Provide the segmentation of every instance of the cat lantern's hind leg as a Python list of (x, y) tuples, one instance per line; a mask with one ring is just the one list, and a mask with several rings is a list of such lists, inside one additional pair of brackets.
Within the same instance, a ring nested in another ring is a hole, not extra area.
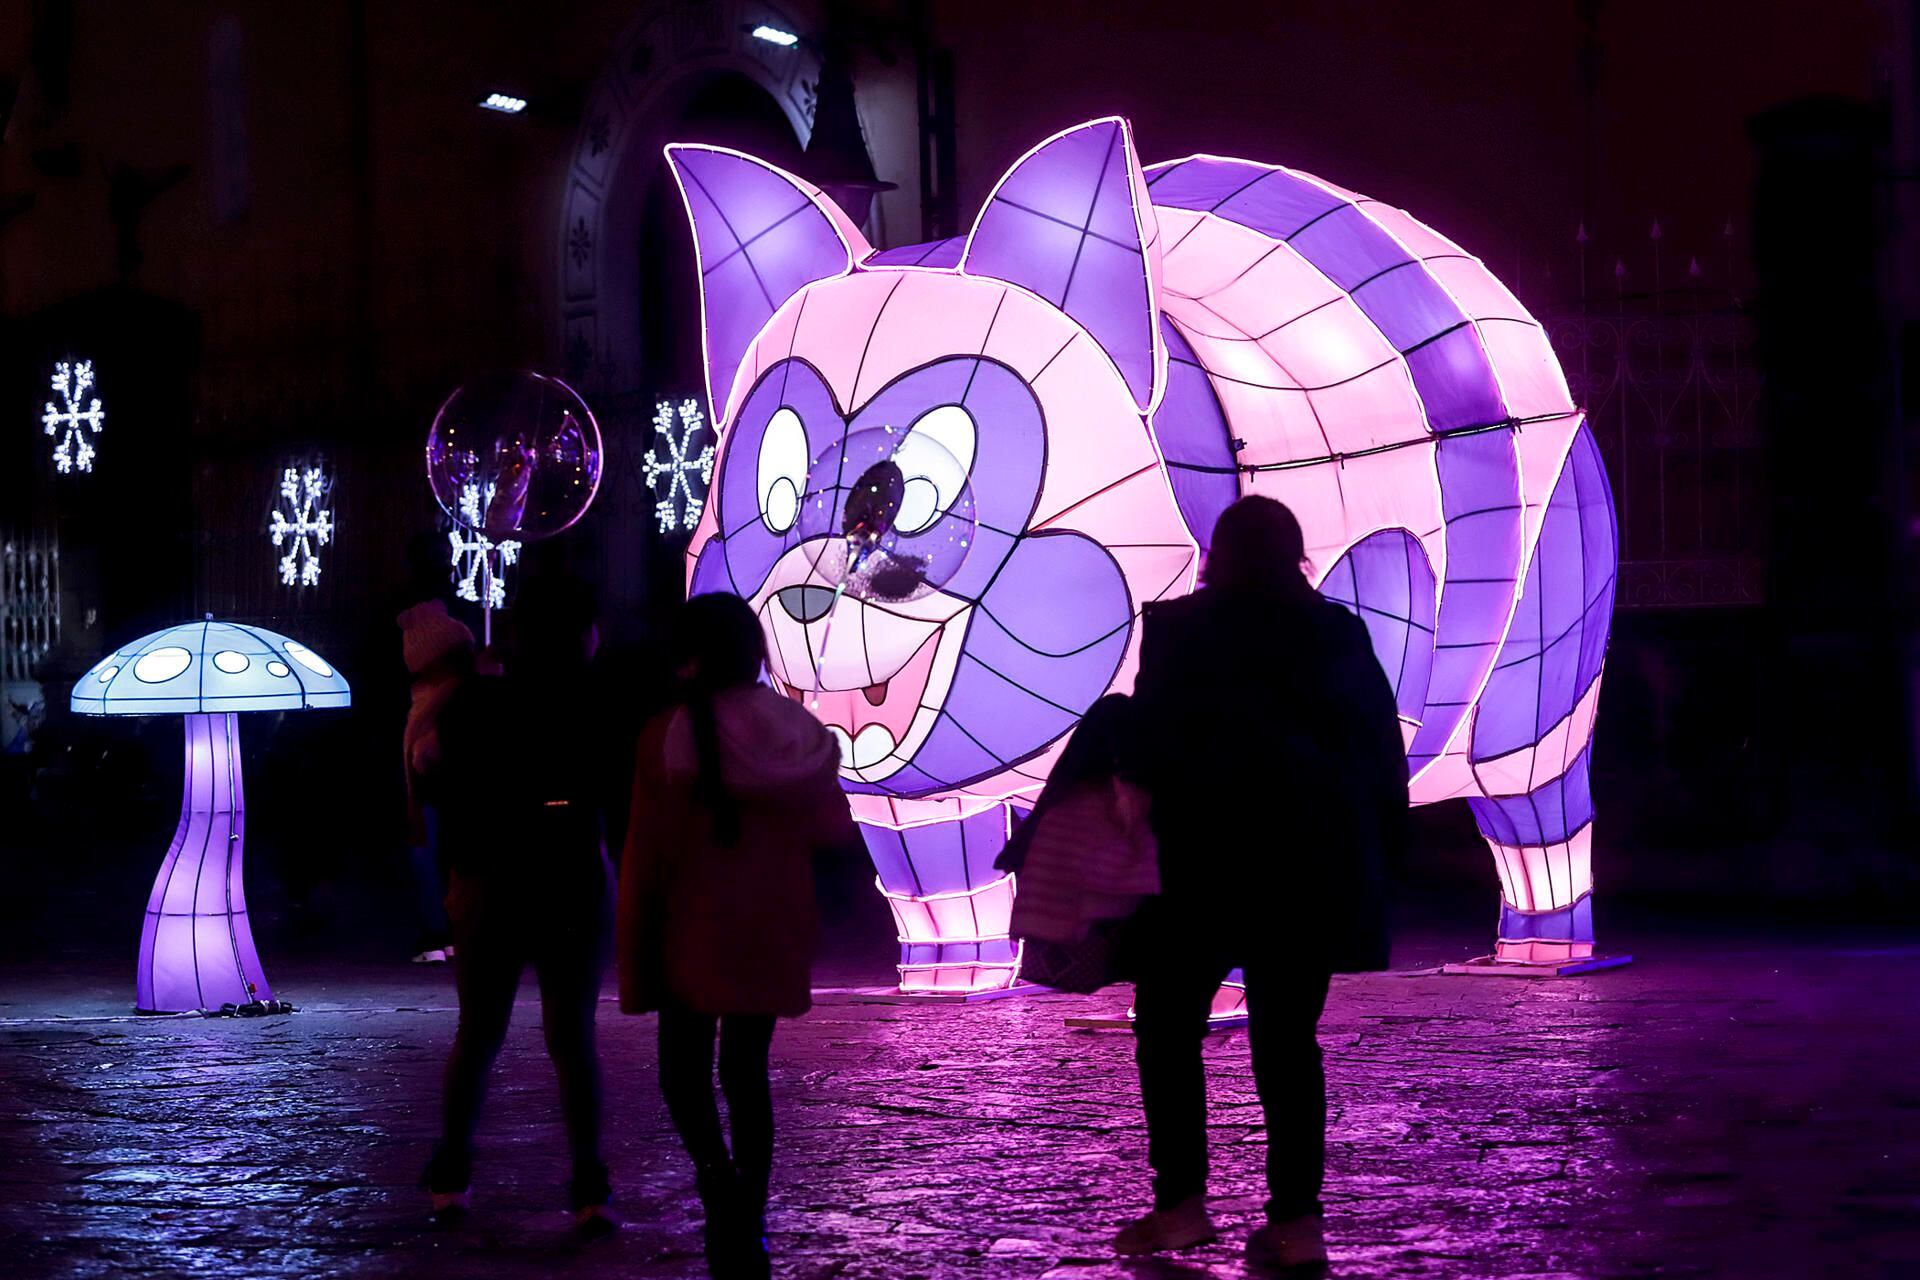
[(1576, 435), (1545, 512), (1509, 632), (1473, 714), (1470, 757), (1477, 793), (1469, 801), (1480, 829), (1492, 849), (1503, 901), (1493, 966), (1527, 967), (1517, 971), (1550, 973), (1599, 966), (1593, 915), (1595, 805), (1591, 789), (1591, 747), (1614, 596), (1617, 537), (1610, 492), (1593, 436), (1584, 424)]

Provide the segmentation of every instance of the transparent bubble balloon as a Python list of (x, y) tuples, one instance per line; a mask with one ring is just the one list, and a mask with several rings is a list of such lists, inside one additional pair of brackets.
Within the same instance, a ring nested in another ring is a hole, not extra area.
[(428, 478), (437, 502), (459, 525), (480, 530), (495, 541), (534, 541), (564, 531), (583, 515), (597, 491), (602, 471), (602, 440), (594, 417), (581, 397), (560, 380), (524, 370), (486, 374), (463, 385), (441, 406), (428, 436), (426, 451)]
[(846, 440), (840, 475), (852, 478), (840, 506), (839, 524), (821, 544), (817, 570), (852, 596), (880, 603), (911, 601), (931, 594), (946, 586), (966, 560), (976, 540), (976, 507), (966, 468), (946, 448), (926, 434), (877, 427), (855, 433)]

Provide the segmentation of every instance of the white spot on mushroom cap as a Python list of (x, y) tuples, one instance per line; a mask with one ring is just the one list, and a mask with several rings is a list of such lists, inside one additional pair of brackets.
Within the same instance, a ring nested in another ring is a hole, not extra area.
[(302, 666), (323, 677), (332, 677), (335, 673), (332, 667), (316, 654), (297, 642), (288, 641), (285, 647), (287, 655)]
[(185, 647), (167, 646), (150, 651), (142, 656), (134, 663), (133, 672), (138, 680), (147, 683), (159, 683), (172, 679), (186, 670), (192, 661), (192, 655)]

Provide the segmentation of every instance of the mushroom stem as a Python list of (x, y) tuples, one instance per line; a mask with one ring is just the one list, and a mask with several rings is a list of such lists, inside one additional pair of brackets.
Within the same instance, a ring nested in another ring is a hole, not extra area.
[(272, 998), (250, 931), (243, 887), (244, 802), (237, 716), (236, 712), (185, 714), (185, 774), (180, 822), (155, 882), (146, 911), (136, 973), (137, 1009), (142, 1012), (178, 1012), (208, 1009)]

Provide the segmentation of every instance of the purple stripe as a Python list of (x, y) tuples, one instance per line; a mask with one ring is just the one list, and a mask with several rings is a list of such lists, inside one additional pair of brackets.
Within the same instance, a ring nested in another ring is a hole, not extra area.
[(1352, 205), (1345, 205), (1303, 227), (1287, 240), (1290, 245), (1337, 284), (1349, 292), (1385, 271), (1414, 261), (1406, 249)]
[[(1132, 602), (1118, 565), (1106, 549), (1078, 532), (1047, 531), (1023, 537), (973, 614), (959, 662), (938, 723), (914, 755), (913, 764), (946, 787), (968, 784), (1035, 755), (1074, 726), (1090, 705), (1108, 690), (1125, 650), (1132, 624)], [(900, 795), (918, 795), (903, 770), (887, 779), (887, 790)]]
[(1138, 404), (1148, 401), (1156, 371), (1147, 273), (1133, 210), (1128, 150), (1118, 123), (1106, 122), (1078, 129), (1054, 140), (1027, 157), (1007, 176), (980, 216), (966, 253), (967, 272), (1019, 284), (1055, 304), (1081, 324), (1113, 359)]
[(1491, 364), (1475, 328), (1464, 325), (1406, 354), (1408, 366), (1434, 432), (1445, 432), (1500, 423), (1508, 418)]
[(1582, 424), (1545, 512), (1511, 627), (1479, 704), (1471, 746), (1473, 760), (1488, 760), (1534, 744), (1573, 711), (1601, 671), (1613, 604), (1616, 559), (1610, 491), (1590, 429)]
[(1460, 325), (1465, 318), (1455, 301), (1416, 263), (1382, 273), (1353, 290), (1352, 296), (1398, 351), (1406, 352)]
[[(1275, 170), (1267, 170), (1254, 181), (1222, 202), (1214, 211), (1224, 218), (1250, 226), (1281, 239), (1289, 239), (1342, 207), (1343, 199), (1320, 187)], [(1260, 172), (1260, 166), (1243, 166), (1249, 176)]]
[(1509, 615), (1522, 552), (1522, 512), (1519, 471), (1511, 437), (1506, 431), (1443, 439), (1436, 447), (1446, 542), (1446, 570), (1435, 634), (1435, 653), (1425, 716), (1409, 750), (1410, 765), (1417, 770), (1440, 753), (1493, 663)]
[(883, 886), (888, 892), (920, 896), (968, 891), (992, 882), (1002, 875), (992, 865), (1005, 843), (1005, 816), (996, 806), (962, 820), (923, 825), (899, 831), (863, 824), (861, 830)]
[(1532, 912), (1519, 911), (1503, 904), (1499, 929), (1499, 940), (1519, 942), (1530, 941), (1592, 942), (1594, 938), (1591, 894), (1586, 894), (1569, 907), (1546, 911)]
[(1487, 352), (1459, 306), (1401, 244), (1354, 205), (1302, 177), (1238, 161), (1192, 160), (1155, 170), (1149, 180), (1154, 205), (1212, 213), (1286, 242), (1349, 295), (1406, 360), (1434, 432), (1503, 423), (1508, 417)]
[(1591, 793), (1589, 751), (1584, 749), (1560, 777), (1541, 785), (1526, 795), (1501, 797), (1469, 797), (1469, 804), (1482, 834), (1491, 841), (1511, 847), (1539, 847), (1565, 842), (1595, 819)]
[(1167, 382), (1152, 424), (1166, 461), (1176, 501), (1187, 527), (1204, 553), (1218, 515), (1239, 496), (1236, 461), (1230, 429), (1205, 369), (1174, 323), (1162, 314), (1160, 328), (1168, 353)]
[(1321, 594), (1346, 606), (1366, 623), (1376, 656), (1395, 688), (1397, 707), (1403, 715), (1419, 719), (1426, 705), (1433, 655), (1435, 616), (1433, 571), (1417, 539), (1404, 529), (1386, 529), (1354, 544), (1319, 584)]
[(807, 283), (837, 274), (847, 266), (845, 246), (826, 214), (781, 174), (731, 153), (689, 149), (673, 151), (672, 160), (681, 172), (700, 256), (714, 414), (722, 414), (736, 371), (746, 351), (779, 306)]
[(985, 943), (902, 943), (901, 948), (901, 964), (963, 964), (975, 962), (986, 964), (1011, 964), (1015, 957), (1015, 945), (1009, 940), (998, 940)]

